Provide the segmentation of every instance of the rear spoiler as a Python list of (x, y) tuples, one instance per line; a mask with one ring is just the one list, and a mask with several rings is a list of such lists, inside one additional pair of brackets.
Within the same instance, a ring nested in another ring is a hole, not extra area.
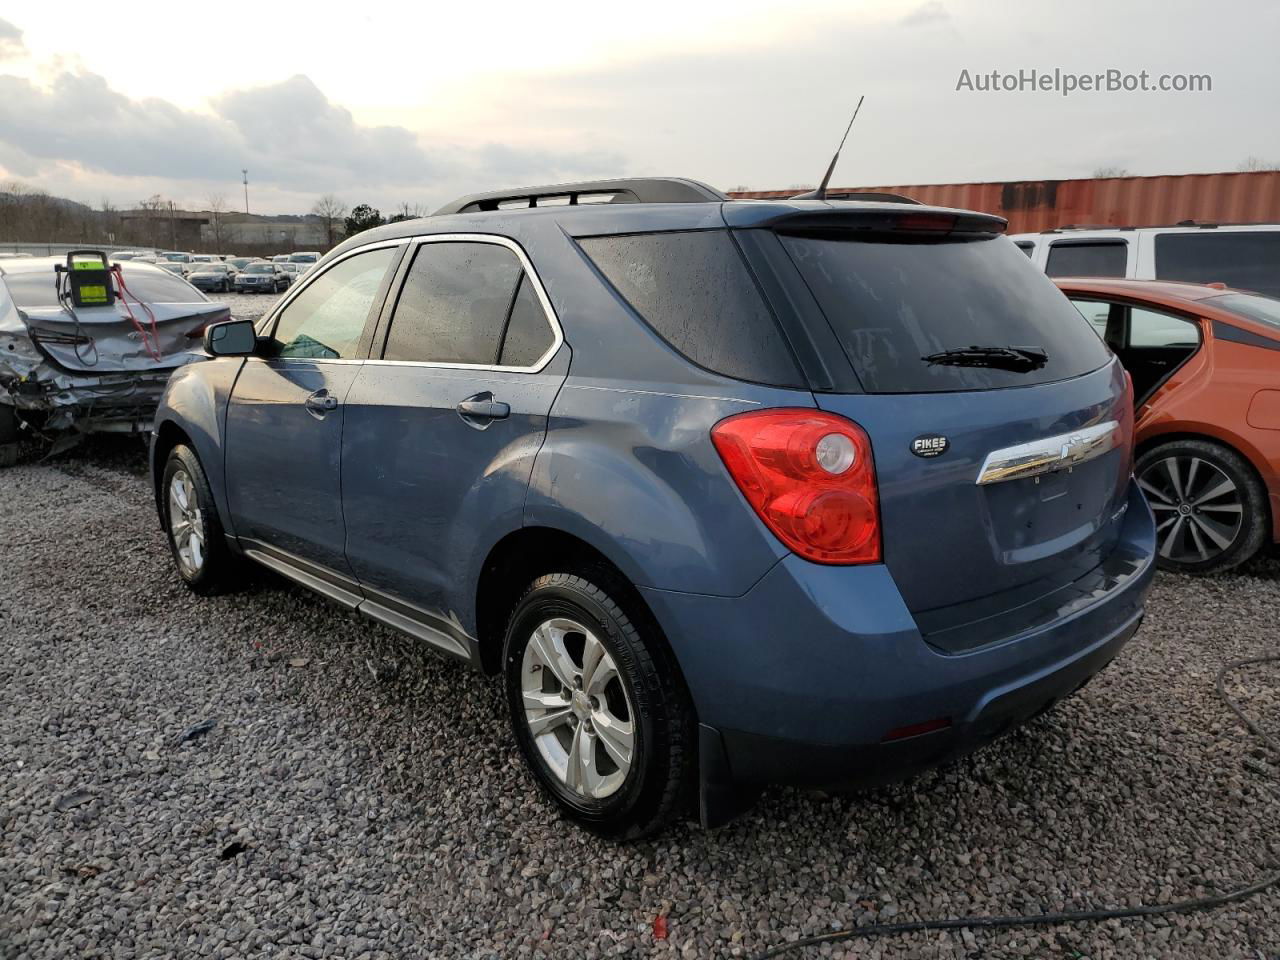
[(819, 209), (783, 209), (771, 214), (767, 213), (767, 207), (757, 208), (757, 216), (740, 216), (738, 212), (748, 213), (744, 207), (725, 214), (730, 226), (765, 227), (784, 233), (833, 232), (863, 234), (901, 234), (925, 237), (957, 234), (991, 236), (1003, 234), (1007, 228), (1008, 221), (998, 216), (969, 211), (902, 205), (895, 208), (880, 205), (866, 206), (851, 204), (846, 208), (843, 204), (839, 208)]

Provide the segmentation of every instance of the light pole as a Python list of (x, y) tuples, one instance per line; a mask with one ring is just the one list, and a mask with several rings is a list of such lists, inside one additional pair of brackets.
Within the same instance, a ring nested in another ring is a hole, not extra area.
[(242, 169), (244, 189), (245, 209), (246, 216), (249, 214), (248, 189), (247, 169)]

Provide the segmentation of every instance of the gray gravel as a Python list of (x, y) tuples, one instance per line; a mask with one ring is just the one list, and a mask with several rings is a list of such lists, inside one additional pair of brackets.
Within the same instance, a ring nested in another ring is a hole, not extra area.
[[(976, 757), (905, 784), (849, 797), (773, 789), (750, 815), (713, 834), (683, 824), (653, 843), (615, 848), (561, 822), (537, 795), (510, 740), (499, 686), (270, 577), (241, 596), (199, 600), (178, 585), (154, 515), (137, 446), (95, 443), (59, 461), (0, 470), (0, 957), (462, 957), (749, 956), (770, 945), (852, 923), (1136, 904), (1218, 892), (1280, 867), (1280, 766), (1260, 750), (1211, 692), (1216, 667), (1226, 659), (1277, 651), (1280, 567), (1271, 559), (1217, 581), (1160, 577), (1141, 638), (1076, 698)], [(1212, 913), (1037, 930), (936, 934), (809, 950), (807, 957), (1274, 957), (1280, 954), (1280, 896), (1275, 893)], [(1231, 689), (1270, 730), (1280, 733), (1280, 668), (1252, 667), (1232, 680)], [(669, 937), (654, 939), (654, 916), (667, 917)]]

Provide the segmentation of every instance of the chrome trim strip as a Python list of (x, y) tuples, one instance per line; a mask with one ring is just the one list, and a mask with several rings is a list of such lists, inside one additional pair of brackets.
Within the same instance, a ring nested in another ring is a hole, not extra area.
[[(413, 237), (411, 242), (418, 246), (435, 242), (464, 242), (487, 243), (502, 246), (512, 251), (520, 262), (526, 275), (532, 280), (536, 294), (543, 308), (545, 317), (553, 332), (553, 342), (546, 352), (532, 364), (527, 366), (515, 366), (491, 364), (476, 364), (418, 361), (411, 362), (416, 366), (443, 369), (482, 370), (486, 371), (536, 373), (548, 364), (564, 343), (562, 328), (540, 278), (524, 250), (516, 241), (498, 234), (466, 233), (440, 233)], [(369, 362), (380, 364), (394, 364), (408, 361), (392, 361), (371, 357)]]
[(448, 631), (428, 622), (424, 617), (412, 616), (371, 599), (366, 599), (359, 605), (359, 612), (383, 624), (426, 643), (439, 651), (474, 665), (479, 665), (469, 646)]
[(279, 574), (304, 586), (349, 610), (356, 611), (363, 600), (361, 594), (334, 582), (338, 578), (325, 569), (307, 564), (308, 569), (303, 567), (304, 561), (255, 541), (243, 541), (245, 555)]
[[(313, 271), (309, 271), (304, 281), (294, 285), (259, 323), (256, 329), (261, 337), (291, 300), (333, 265), (359, 253), (382, 247), (412, 244), (416, 246), (434, 242), (470, 242), (487, 243), (505, 247), (515, 254), (525, 273), (531, 280), (547, 321), (553, 332), (553, 342), (546, 352), (533, 364), (528, 366), (385, 360), (381, 358), (354, 359), (328, 362), (355, 362), (379, 365), (403, 365), (429, 368), (528, 373), (540, 372), (554, 357), (564, 343), (564, 336), (560, 323), (540, 278), (522, 247), (512, 239), (497, 234), (441, 233), (373, 242), (349, 251), (325, 266), (323, 271), (312, 276)], [(398, 295), (399, 290), (389, 290), (388, 296)], [(279, 360), (313, 358), (273, 358)]]
[(1032, 477), (1070, 468), (1096, 458), (1120, 445), (1120, 423), (1113, 420), (1061, 434), (993, 451), (987, 455), (975, 483), (981, 485)]

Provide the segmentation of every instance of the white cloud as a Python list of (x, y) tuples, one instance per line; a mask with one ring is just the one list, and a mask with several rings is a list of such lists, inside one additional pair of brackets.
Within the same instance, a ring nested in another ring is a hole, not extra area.
[(0, 17), (0, 61), (24, 58), (27, 52), (23, 37), (23, 31), (8, 21)]

